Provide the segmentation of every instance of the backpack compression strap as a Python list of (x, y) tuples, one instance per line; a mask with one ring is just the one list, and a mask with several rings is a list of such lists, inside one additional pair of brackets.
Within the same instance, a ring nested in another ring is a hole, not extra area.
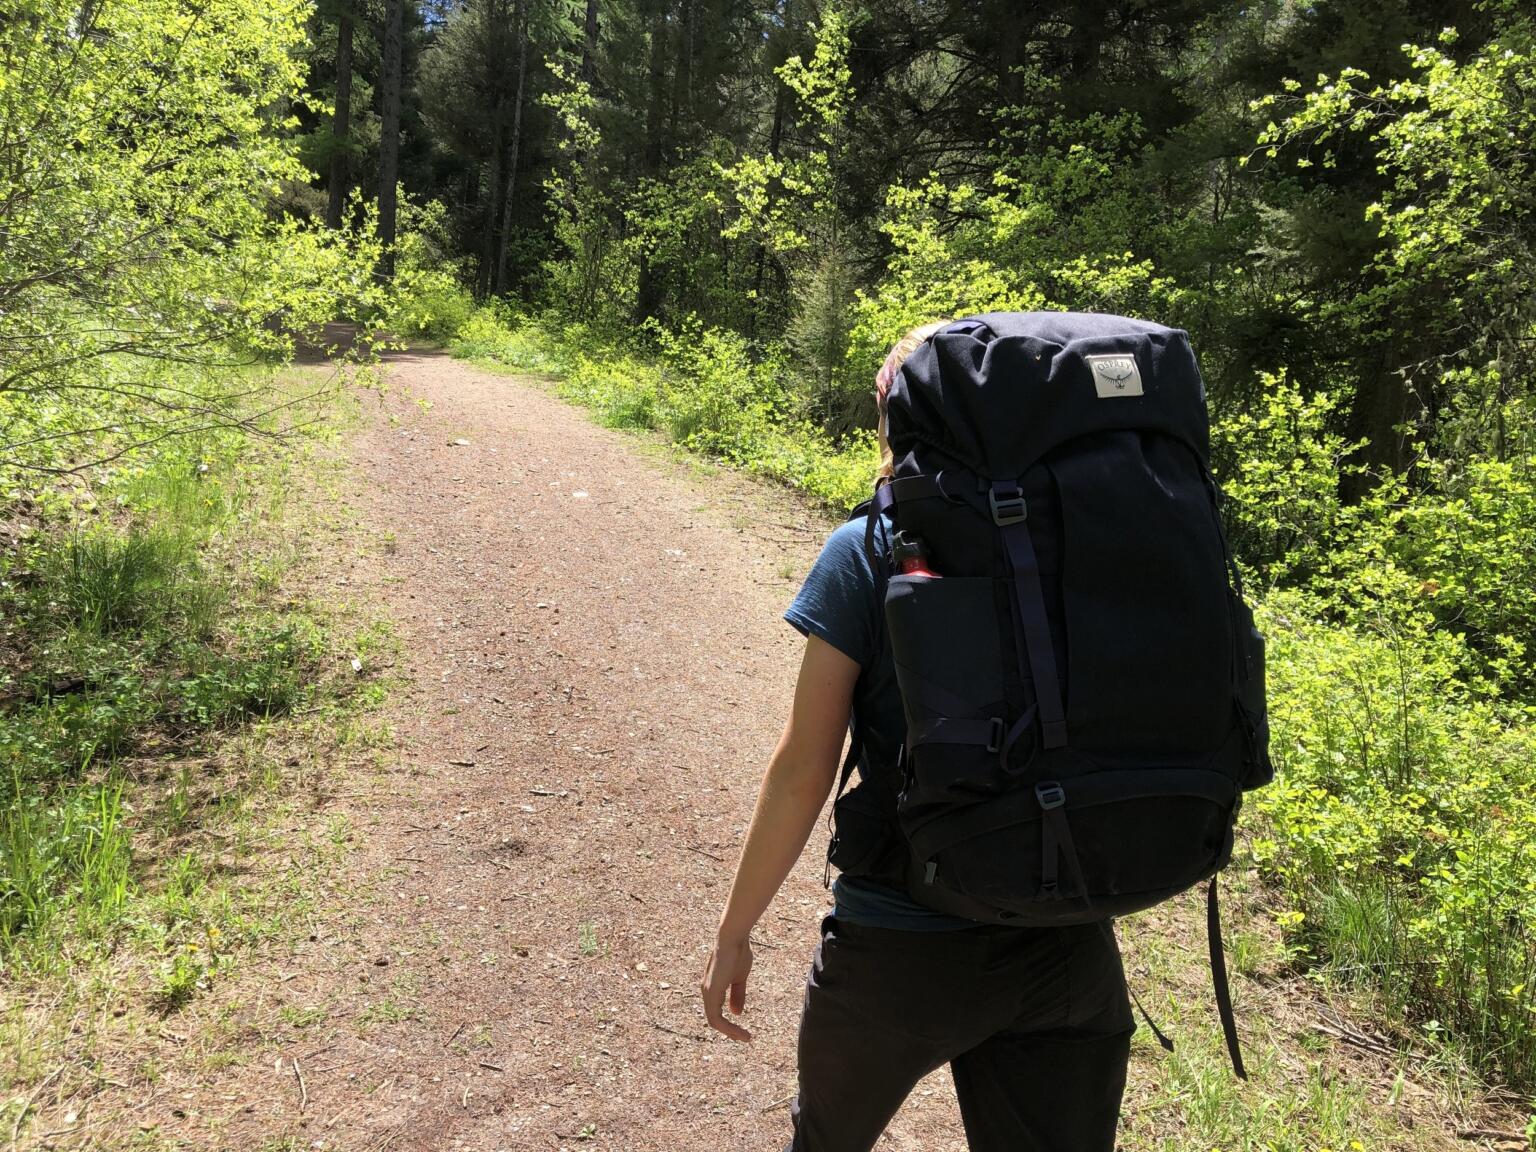
[(1039, 707), (1043, 748), (1058, 748), (1067, 745), (1067, 729), (1038, 563), (1027, 523), (1027, 509), (1022, 489), (1015, 481), (993, 481), (988, 493), (992, 519), (1000, 531), (1013, 575), (1015, 600)]

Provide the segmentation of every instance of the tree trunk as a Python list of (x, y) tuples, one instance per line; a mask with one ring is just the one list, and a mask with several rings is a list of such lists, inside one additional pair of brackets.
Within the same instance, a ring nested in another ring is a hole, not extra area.
[(378, 199), (378, 235), (384, 247), (378, 274), (385, 280), (392, 279), (395, 265), (395, 252), (402, 73), (403, 0), (386, 0), (384, 21), (381, 126)]
[(692, 69), (695, 33), (695, 0), (681, 0), (681, 9), (677, 34), (676, 64), (674, 69), (669, 120), (668, 138), (673, 148), (681, 154), (683, 139), (692, 125)]
[(351, 111), (353, 24), (351, 10), (343, 8), (339, 17), (336, 64), (337, 69), (335, 105), (332, 127), (332, 150), (326, 219), (327, 226), (334, 230), (341, 228), (344, 205), (348, 191), (349, 169), (349, 146)]
[[(762, 305), (762, 292), (766, 253), (762, 240), (755, 243), (752, 300), (748, 323), (748, 339), (755, 339)], [(773, 120), (771, 126), (769, 145), (769, 154), (775, 161), (779, 158), (782, 142), (783, 129), (788, 107), (789, 86), (780, 80), (776, 88)], [(793, 4), (786, 4), (785, 15), (785, 27), (790, 30)]]
[(492, 116), (492, 136), (487, 183), (487, 197), (483, 222), (482, 253), (477, 278), (477, 295), (485, 297), (493, 288), (493, 272), (497, 253), (496, 232), (501, 181), (503, 142), (503, 127), (505, 116), (505, 96), (498, 95)]
[[(664, 102), (666, 94), (666, 18), (667, 4), (658, 2), (653, 13), (650, 41), (649, 96), (647, 107), (644, 170), (647, 175), (656, 175), (660, 172), (665, 151), (664, 132)], [(659, 306), (659, 290), (647, 254), (642, 250), (637, 275), (636, 321), (641, 322), (655, 315)]]
[(526, 0), (517, 0), (514, 16), (514, 22), (519, 39), (517, 85), (514, 99), (512, 133), (502, 203), (502, 212), (495, 273), (492, 286), (493, 293), (500, 294), (506, 290), (508, 245), (511, 229), (515, 187), (520, 155), (522, 110), (526, 80), (529, 30), (526, 26)]
[(583, 47), (581, 61), (581, 78), (590, 88), (595, 82), (595, 58), (597, 50), (599, 33), (598, 16), (598, 0), (587, 0), (586, 4)]
[(1358, 385), (1347, 424), (1347, 435), (1353, 440), (1368, 441), (1355, 460), (1368, 466), (1364, 475), (1347, 474), (1340, 479), (1340, 495), (1349, 504), (1357, 503), (1366, 496), (1383, 475), (1401, 473), (1407, 465), (1407, 446), (1400, 426), (1409, 421), (1411, 395), (1402, 376), (1391, 368), (1383, 355), (1374, 371), (1362, 377)]
[(666, 51), (667, 41), (666, 18), (667, 2), (655, 2), (650, 31), (650, 56), (648, 82), (648, 97), (645, 124), (645, 172), (654, 176), (660, 169), (665, 147), (664, 134), (665, 129), (663, 104), (666, 88)]

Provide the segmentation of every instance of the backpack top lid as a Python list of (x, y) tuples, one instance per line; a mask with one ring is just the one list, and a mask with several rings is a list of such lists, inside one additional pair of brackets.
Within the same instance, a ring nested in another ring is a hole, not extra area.
[(953, 322), (931, 337), (908, 358), (889, 391), (888, 436), (897, 459), (921, 444), (930, 446), (982, 476), (996, 480), (1017, 478), (1058, 445), (1087, 433), (1131, 429), (1157, 430), (1186, 442), (1202, 461), (1209, 462), (1209, 427), (1202, 381), (1185, 331), (1116, 315), (1066, 312), (987, 313)]

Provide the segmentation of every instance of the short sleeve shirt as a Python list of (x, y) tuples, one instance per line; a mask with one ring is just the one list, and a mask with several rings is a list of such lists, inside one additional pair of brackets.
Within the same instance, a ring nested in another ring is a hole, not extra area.
[[(893, 769), (905, 737), (905, 719), (885, 627), (883, 602), (884, 586), (864, 551), (865, 521), (861, 516), (842, 525), (831, 534), (784, 618), (805, 636), (816, 636), (858, 663), (862, 670), (855, 687), (852, 708), (863, 730), (863, 747), (858, 768), (861, 779), (873, 771), (872, 765)], [(977, 922), (938, 913), (917, 904), (906, 893), (864, 878), (839, 876), (833, 886), (837, 918), (874, 927), (939, 931), (976, 926)], [(876, 544), (882, 550), (888, 547), (884, 519), (877, 524)]]

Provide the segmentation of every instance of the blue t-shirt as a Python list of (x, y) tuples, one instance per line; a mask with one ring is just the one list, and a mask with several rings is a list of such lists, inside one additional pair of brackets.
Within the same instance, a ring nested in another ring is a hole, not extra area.
[[(857, 517), (833, 531), (784, 618), (802, 634), (818, 637), (858, 663), (863, 670), (856, 683), (852, 708), (862, 727), (863, 746), (858, 769), (861, 779), (881, 764), (890, 772), (905, 738), (905, 719), (889, 644), (885, 635), (884, 588), (864, 552), (865, 520)], [(917, 904), (903, 891), (864, 878), (839, 876), (833, 886), (837, 918), (873, 927), (939, 931), (976, 927), (978, 922), (939, 913)], [(884, 519), (877, 526), (876, 543), (883, 550), (887, 545)]]

